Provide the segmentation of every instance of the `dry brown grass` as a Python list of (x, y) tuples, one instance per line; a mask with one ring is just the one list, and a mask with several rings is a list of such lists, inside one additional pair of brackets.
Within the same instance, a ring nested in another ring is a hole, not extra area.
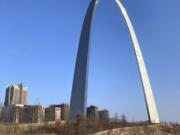
[(99, 131), (107, 130), (112, 129), (123, 127), (129, 127), (138, 126), (147, 125), (150, 123), (141, 122), (131, 123), (124, 121), (113, 122), (111, 121), (105, 120), (107, 121), (103, 121), (92, 119), (88, 119), (80, 116), (76, 118), (78, 119), (74, 121), (67, 121), (65, 124), (57, 123), (54, 125), (49, 126), (48, 124), (43, 127), (40, 128), (36, 130), (32, 131), (32, 133), (55, 133), (58, 135), (86, 135), (98, 132)]
[(0, 127), (0, 135), (20, 135), (21, 134), (21, 130), (19, 126), (17, 125), (4, 125)]
[[(61, 135), (87, 135), (95, 133), (100, 131), (109, 130), (106, 134), (102, 134), (105, 135), (112, 135), (112, 128), (113, 129), (121, 128), (118, 133), (117, 135), (120, 135), (122, 134), (119, 134), (125, 132), (128, 133), (123, 135), (180, 135), (180, 125), (177, 124), (168, 126), (166, 125), (150, 125), (149, 123), (143, 122), (136, 122), (132, 123), (124, 121), (107, 121), (109, 120), (103, 121), (89, 119), (82, 117), (77, 117), (77, 120), (73, 121), (67, 121), (66, 123), (62, 123), (58, 122), (54, 124), (49, 124), (47, 123), (37, 128), (32, 128), (34, 127), (30, 126), (27, 128), (29, 129), (24, 131), (21, 126), (15, 125), (8, 125), (3, 128), (3, 131), (1, 127), (0, 130), (0, 135), (44, 135), (44, 134), (48, 135), (52, 134)], [(123, 128), (125, 127), (130, 127), (128, 128)], [(116, 135), (117, 134), (113, 134), (114, 135)]]

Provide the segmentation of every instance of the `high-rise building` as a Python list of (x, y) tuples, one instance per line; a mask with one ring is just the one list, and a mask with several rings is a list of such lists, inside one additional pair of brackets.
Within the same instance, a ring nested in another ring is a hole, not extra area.
[(11, 85), (7, 87), (6, 92), (4, 106), (6, 106), (18, 104), (26, 105), (27, 104), (28, 92), (28, 88), (23, 86), (24, 85), (20, 84), (18, 85)]

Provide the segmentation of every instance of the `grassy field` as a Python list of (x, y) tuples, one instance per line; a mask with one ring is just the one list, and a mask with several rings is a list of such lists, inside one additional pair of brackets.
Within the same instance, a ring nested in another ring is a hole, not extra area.
[[(89, 119), (79, 118), (75, 121), (68, 121), (65, 123), (59, 123), (61, 122), (54, 123), (34, 124), (1, 124), (0, 127), (0, 135), (91, 135), (96, 133), (98, 134), (95, 135), (180, 135), (180, 125), (176, 124), (169, 125), (165, 124), (162, 124), (154, 125), (144, 122), (133, 122), (119, 121), (102, 121)], [(106, 132), (102, 132), (102, 133), (99, 131), (103, 131), (106, 130)]]

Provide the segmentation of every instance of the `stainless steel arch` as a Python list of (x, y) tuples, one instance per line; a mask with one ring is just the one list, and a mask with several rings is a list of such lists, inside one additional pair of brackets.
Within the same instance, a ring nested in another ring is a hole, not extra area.
[(87, 93), (88, 79), (88, 75), (89, 57), (89, 51), (91, 34), (92, 24), (93, 17), (95, 10), (97, 4), (99, 0), (91, 0), (91, 1), (86, 14), (83, 25), (80, 39), (79, 43), (78, 52), (76, 60), (75, 70), (74, 74), (72, 90), (71, 96), (70, 109), (70, 115), (71, 119), (75, 119), (76, 115), (79, 113), (83, 115), (86, 115), (87, 99)]
[(132, 24), (130, 19), (123, 5), (120, 0), (115, 0), (121, 11), (127, 24), (131, 37), (136, 56), (139, 69), (141, 77), (142, 83), (144, 89), (144, 93), (146, 102), (147, 110), (149, 119), (151, 123), (160, 123), (160, 122), (156, 106), (152, 90), (150, 82), (147, 71), (142, 54), (138, 40)]
[[(95, 11), (96, 6), (99, 0), (91, 0), (90, 4), (87, 11), (84, 21), (80, 39), (79, 44), (77, 57), (76, 62), (74, 75), (73, 82), (71, 97), (70, 110), (70, 115), (71, 119), (75, 119), (75, 116), (79, 113), (83, 114), (81, 115), (86, 115), (87, 94), (87, 85), (88, 73), (89, 55), (89, 51), (91, 32), (93, 15)], [(133, 45), (136, 55), (138, 65), (141, 77), (142, 83), (144, 89), (144, 93), (147, 107), (148, 116), (151, 123), (160, 123), (159, 118), (152, 90), (148, 75), (144, 61), (140, 47), (133, 27), (129, 17), (124, 7), (120, 1), (119, 0), (115, 0), (121, 10), (127, 24), (132, 39)]]

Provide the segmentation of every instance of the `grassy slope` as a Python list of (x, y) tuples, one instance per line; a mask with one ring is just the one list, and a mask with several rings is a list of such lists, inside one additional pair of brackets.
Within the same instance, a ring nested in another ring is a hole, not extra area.
[[(106, 132), (97, 133), (96, 135), (111, 135), (113, 132), (113, 135), (122, 135), (120, 134), (127, 135), (180, 135), (180, 126), (178, 125), (173, 125), (169, 126), (165, 125), (151, 125), (147, 123), (143, 122), (130, 123), (125, 121), (114, 122), (106, 121), (91, 120), (80, 118), (75, 121), (69, 121), (65, 123), (43, 124), (37, 126), (37, 124), (29, 124), (31, 125), (23, 124), (25, 125), (20, 124), (12, 125), (13, 124), (4, 125), (0, 125), (0, 135), (49, 135), (53, 134), (62, 135), (86, 135), (93, 134), (100, 131), (109, 130)], [(117, 129), (118, 127), (118, 130), (111, 130), (113, 129)]]

